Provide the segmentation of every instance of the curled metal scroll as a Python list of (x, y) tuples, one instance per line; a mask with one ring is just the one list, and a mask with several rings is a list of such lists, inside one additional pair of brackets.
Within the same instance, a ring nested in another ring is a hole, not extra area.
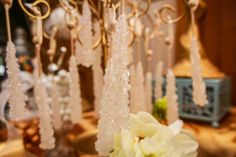
[(184, 11), (178, 16), (175, 18), (171, 18), (165, 17), (164, 12), (168, 11), (172, 13), (176, 13), (177, 12), (175, 8), (173, 6), (169, 5), (164, 5), (159, 11), (159, 15), (161, 20), (165, 23), (170, 24), (174, 24), (178, 22), (185, 16), (187, 9), (187, 7), (185, 7)]
[(128, 5), (132, 8), (132, 12), (128, 15), (127, 16), (129, 17), (136, 14), (137, 10), (138, 11), (138, 15), (136, 16), (141, 17), (143, 17), (141, 16), (147, 15), (148, 12), (150, 8), (151, 4), (151, 0), (146, 0), (147, 5), (146, 6), (144, 9), (139, 6), (135, 6), (135, 4), (131, 2), (127, 1), (127, 5)]
[(44, 5), (47, 9), (46, 13), (43, 14), (39, 16), (40, 15), (35, 15), (26, 9), (25, 5), (23, 4), (22, 0), (18, 0), (18, 2), (23, 11), (30, 17), (34, 19), (41, 19), (41, 20), (45, 19), (50, 15), (51, 9), (49, 3), (45, 0), (38, 0), (34, 2), (30, 5), (32, 5), (32, 7), (36, 7), (40, 5)]
[(145, 9), (138, 14), (138, 18), (139, 17), (146, 15), (149, 9), (151, 4), (151, 0), (147, 0), (147, 5)]

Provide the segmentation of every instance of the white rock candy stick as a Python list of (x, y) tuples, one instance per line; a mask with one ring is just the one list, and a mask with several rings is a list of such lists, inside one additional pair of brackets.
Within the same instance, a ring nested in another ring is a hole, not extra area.
[(73, 54), (70, 58), (69, 64), (69, 96), (70, 94), (69, 103), (69, 107), (71, 110), (71, 119), (73, 123), (77, 123), (81, 120), (82, 114), (82, 101), (80, 87), (79, 71), (77, 65), (76, 60), (74, 55)]
[[(25, 114), (25, 105), (26, 97), (23, 90), (22, 85), (19, 74), (20, 74), (19, 63), (18, 65), (18, 60), (16, 57), (16, 51), (15, 46), (12, 41), (11, 37), (11, 33), (10, 18), (9, 13), (10, 5), (12, 4), (5, 4), (4, 7), (5, 7), (6, 21), (7, 32), (8, 40), (6, 50), (6, 66), (7, 70), (9, 87), (8, 86), (9, 94), (10, 116), (11, 119), (15, 119), (23, 118)], [(12, 1), (8, 1), (11, 3), (12, 3)]]
[(15, 46), (10, 40), (9, 42), (8, 40), (6, 52), (7, 50), (6, 57), (6, 63), (8, 78), (9, 88), (8, 86), (9, 92), (9, 97), (10, 113), (10, 117), (13, 119), (18, 119), (24, 117), (25, 113), (25, 102), (27, 98), (24, 93), (22, 86), (22, 85), (19, 74), (20, 72), (18, 61), (18, 60), (16, 57), (16, 51)]
[(163, 95), (162, 90), (163, 74), (163, 62), (161, 61), (159, 61), (156, 66), (156, 72), (155, 76), (156, 74), (155, 81), (155, 99), (157, 100), (161, 98), (162, 98)]
[[(100, 105), (102, 94), (103, 86), (104, 82), (103, 79), (103, 69), (101, 64), (102, 60), (102, 50), (100, 45), (98, 48), (94, 50), (95, 52), (95, 60), (92, 66), (93, 74), (93, 84), (94, 96), (95, 98), (94, 103), (95, 113), (99, 116)], [(94, 25), (95, 35), (93, 36), (93, 40), (94, 42), (99, 38), (101, 34), (100, 31), (99, 24), (97, 21)]]
[(136, 113), (140, 111), (145, 111), (147, 110), (145, 102), (145, 91), (144, 80), (145, 80), (143, 71), (143, 67), (141, 62), (140, 61), (137, 65), (137, 67), (131, 67), (133, 68), (131, 72), (131, 80), (129, 80), (133, 83), (131, 83), (130, 98), (131, 102), (130, 103), (131, 112), (134, 113)]
[(146, 74), (145, 85), (145, 94), (144, 92), (145, 96), (145, 100), (146, 110), (148, 113), (152, 113), (153, 106), (152, 103), (152, 74), (151, 72), (147, 72)]
[(129, 32), (128, 31), (128, 27), (125, 16), (121, 15), (118, 19), (112, 41), (112, 52), (111, 57), (108, 61), (107, 67), (105, 72), (104, 81), (103, 95), (102, 96), (101, 103), (100, 118), (98, 122), (98, 131), (97, 140), (95, 144), (96, 149), (100, 156), (108, 156), (113, 147), (113, 133), (128, 129), (129, 109), (128, 105), (129, 103), (129, 96), (128, 92), (130, 87), (129, 82), (129, 71), (127, 67), (128, 63), (127, 64), (128, 58), (127, 60), (128, 50), (128, 40), (127, 42)]
[(207, 104), (208, 103), (206, 91), (206, 86), (202, 76), (201, 64), (200, 59), (199, 49), (197, 39), (194, 37), (192, 37), (191, 46), (192, 51), (191, 55), (192, 73), (192, 82), (193, 90), (192, 94), (193, 96), (193, 100), (196, 105), (203, 106)]
[(82, 46), (78, 41), (77, 44), (77, 49), (76, 53), (78, 64), (81, 64), (87, 67), (91, 66), (93, 63), (95, 59), (95, 54), (93, 50), (93, 44), (92, 39), (93, 41), (92, 30), (92, 19), (91, 12), (89, 8), (89, 5), (87, 0), (85, 0), (83, 4), (82, 15), (79, 24), (82, 27), (79, 33), (79, 36), (82, 43)]
[(39, 130), (41, 143), (40, 144), (40, 148), (45, 149), (53, 149), (55, 146), (55, 142), (53, 126), (52, 121), (51, 113), (51, 109), (49, 106), (49, 102), (47, 93), (45, 85), (41, 78), (39, 78), (35, 83), (34, 91), (36, 99), (37, 106), (40, 119), (39, 124)]
[(167, 74), (167, 82), (166, 91), (167, 91), (166, 95), (168, 104), (167, 109), (167, 118), (168, 124), (170, 124), (174, 122), (179, 119), (178, 110), (178, 104), (176, 90), (175, 77), (173, 71), (170, 69), (168, 69)]

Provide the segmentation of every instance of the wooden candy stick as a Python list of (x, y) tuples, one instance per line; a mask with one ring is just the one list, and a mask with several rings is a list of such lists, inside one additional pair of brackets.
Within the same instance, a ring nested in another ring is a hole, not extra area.
[(70, 30), (70, 38), (71, 54), (69, 62), (69, 96), (70, 94), (69, 103), (69, 108), (71, 109), (70, 116), (71, 120), (73, 123), (77, 123), (81, 120), (82, 114), (82, 101), (80, 88), (80, 84), (79, 71), (76, 60), (75, 55), (75, 42), (76, 38), (75, 34), (77, 22), (76, 16), (72, 10), (69, 12), (67, 14), (67, 25)]
[(147, 28), (145, 28), (144, 37), (145, 35), (144, 49), (146, 53), (147, 56), (149, 56), (149, 52), (150, 52), (149, 48), (150, 38), (150, 30), (147, 26)]
[(65, 57), (66, 51), (67, 53), (67, 48), (63, 46), (63, 47), (60, 48), (60, 56), (57, 62), (58, 67), (61, 67), (64, 59)]
[(57, 44), (55, 37), (56, 39), (56, 35), (58, 31), (58, 27), (57, 26), (53, 26), (51, 30), (51, 33), (49, 37), (49, 48), (47, 52), (48, 56), (49, 54), (49, 59), (50, 63), (52, 63), (56, 52), (56, 48)]
[(146, 53), (147, 59), (147, 71), (150, 72), (151, 72), (152, 65), (152, 61), (153, 51), (150, 49), (148, 49)]
[(147, 71), (145, 81), (145, 100), (146, 100), (145, 104), (147, 108), (146, 109), (147, 112), (152, 113), (152, 108), (153, 110), (152, 105), (152, 77), (151, 68), (151, 64), (153, 53), (154, 52), (150, 49), (148, 49), (146, 53), (147, 57)]
[[(167, 33), (168, 33), (165, 39), (165, 42), (168, 48), (168, 56), (167, 54), (168, 62), (167, 60), (168, 64), (168, 68), (171, 69), (172, 67), (172, 56), (173, 58), (172, 53), (173, 44), (174, 38), (173, 40), (174, 32), (173, 24), (167, 24)], [(171, 18), (170, 16), (166, 17), (170, 20)]]
[(37, 66), (38, 73), (38, 77), (40, 78), (43, 72), (42, 71), (41, 54), (40, 56), (41, 47), (43, 40), (43, 33), (42, 29), (43, 29), (42, 23), (42, 19), (40, 18), (41, 14), (41, 12), (37, 9), (39, 8), (33, 7), (32, 8), (32, 9), (38, 17), (37, 16), (35, 27), (36, 27), (36, 31), (33, 37), (33, 42), (35, 45), (35, 52), (37, 60), (38, 68)]

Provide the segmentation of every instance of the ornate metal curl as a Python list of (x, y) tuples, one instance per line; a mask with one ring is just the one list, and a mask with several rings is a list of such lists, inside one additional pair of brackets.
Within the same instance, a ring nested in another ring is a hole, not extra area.
[(167, 11), (174, 13), (175, 13), (177, 12), (175, 8), (173, 6), (169, 5), (164, 5), (159, 11), (159, 16), (161, 20), (165, 23), (170, 24), (174, 24), (178, 22), (185, 16), (187, 9), (187, 7), (185, 7), (184, 11), (178, 16), (177, 17), (172, 19), (172, 18), (170, 19), (164, 16), (164, 12)]
[(147, 15), (148, 11), (150, 8), (151, 4), (151, 0), (146, 0), (147, 5), (145, 9), (144, 7), (144, 9), (138, 6), (135, 6), (135, 4), (131, 2), (127, 1), (127, 5), (128, 5), (132, 8), (132, 12), (128, 15), (126, 16), (131, 17), (136, 14), (137, 10), (139, 12), (137, 16), (140, 17), (145, 16), (143, 15)]
[(30, 17), (34, 19), (39, 19), (37, 18), (44, 20), (42, 19), (46, 19), (50, 14), (51, 10), (50, 6), (46, 0), (38, 0), (32, 3), (32, 7), (36, 7), (40, 5), (40, 4), (43, 5), (47, 8), (47, 12), (39, 16), (40, 15), (35, 15), (29, 11), (27, 10), (22, 1), (23, 0), (18, 0), (18, 2), (23, 11)]

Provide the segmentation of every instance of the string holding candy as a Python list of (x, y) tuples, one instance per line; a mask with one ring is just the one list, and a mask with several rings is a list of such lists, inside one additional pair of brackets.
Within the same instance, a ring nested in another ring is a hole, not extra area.
[[(93, 81), (94, 97), (95, 97), (94, 104), (94, 110), (97, 116), (99, 116), (99, 111), (101, 107), (101, 103), (102, 91), (104, 83), (103, 76), (103, 69), (101, 64), (102, 60), (102, 51), (101, 46), (100, 46), (95, 49), (94, 48), (95, 54), (95, 60), (92, 66), (93, 74)], [(100, 29), (99, 24), (97, 21), (95, 24), (94, 22), (94, 29), (95, 33), (93, 37), (94, 41), (98, 38), (97, 37), (101, 36), (101, 33), (99, 29)]]

